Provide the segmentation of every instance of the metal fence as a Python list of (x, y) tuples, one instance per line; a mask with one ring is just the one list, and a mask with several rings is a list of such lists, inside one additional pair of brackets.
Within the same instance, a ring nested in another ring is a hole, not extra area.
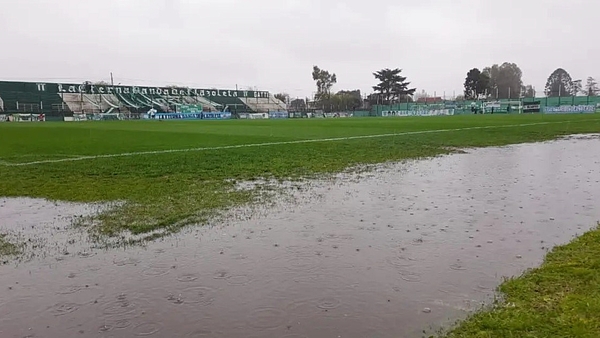
[(595, 111), (600, 111), (600, 96), (569, 96), (567, 97), (547, 97), (489, 100), (445, 100), (441, 99), (434, 102), (425, 103), (413, 102), (407, 102), (388, 105), (374, 105), (371, 109), (371, 115), (378, 116), (384, 115), (390, 111), (402, 112), (409, 111), (426, 111), (445, 110), (449, 109), (453, 110), (455, 115), (464, 114), (470, 114), (485, 111), (490, 113), (490, 109), (484, 109), (488, 106), (495, 107), (495, 113), (518, 113), (523, 111), (523, 107), (534, 104), (540, 107), (536, 112), (552, 112), (557, 111), (566, 112), (589, 112), (590, 107), (595, 107)]

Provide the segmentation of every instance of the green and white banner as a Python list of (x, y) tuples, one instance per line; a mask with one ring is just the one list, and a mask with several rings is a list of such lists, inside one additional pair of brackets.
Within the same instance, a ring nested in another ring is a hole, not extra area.
[(391, 116), (400, 117), (423, 116), (445, 116), (454, 115), (454, 109), (436, 109), (432, 110), (400, 110), (382, 111), (382, 116), (385, 117), (393, 117)]
[(563, 105), (559, 106), (547, 106), (543, 108), (544, 113), (549, 114), (562, 114), (585, 113), (595, 113), (597, 109), (597, 105)]

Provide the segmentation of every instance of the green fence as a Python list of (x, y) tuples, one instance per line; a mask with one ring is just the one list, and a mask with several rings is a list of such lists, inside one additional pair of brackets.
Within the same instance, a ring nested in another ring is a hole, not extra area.
[(371, 116), (371, 112), (367, 110), (361, 110), (357, 111), (353, 111), (349, 112), (353, 117), (364, 117)]
[(532, 98), (522, 99), (525, 102), (536, 100), (541, 102), (542, 106), (550, 106), (573, 105), (600, 105), (600, 96), (572, 96), (570, 97), (546, 97), (531, 99)]
[[(519, 113), (518, 106), (522, 106), (532, 102), (539, 102), (541, 112), (543, 112), (545, 107), (576, 106), (596, 106), (596, 112), (600, 112), (600, 96), (570, 96), (568, 97), (548, 97), (530, 98), (490, 100), (481, 100), (475, 101), (471, 100), (459, 101), (452, 101), (448, 100), (432, 104), (427, 104), (410, 102), (400, 103), (389, 105), (374, 105), (371, 110), (371, 115), (378, 116), (386, 115), (386, 112), (392, 111), (399, 112), (422, 111), (428, 111), (452, 109), (455, 115), (468, 114), (472, 114), (475, 112), (481, 112), (482, 107), (485, 103), (496, 102), (498, 103), (493, 113)], [(492, 112), (489, 108), (485, 112)]]

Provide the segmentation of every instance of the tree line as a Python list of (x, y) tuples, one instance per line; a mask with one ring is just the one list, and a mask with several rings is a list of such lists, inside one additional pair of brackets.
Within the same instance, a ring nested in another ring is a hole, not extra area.
[[(536, 97), (536, 92), (534, 87), (530, 85), (524, 85), (522, 79), (522, 70), (514, 63), (510, 63), (506, 62), (500, 65), (496, 64), (490, 67), (486, 67), (481, 70), (474, 68), (468, 71), (464, 84), (464, 98), (472, 100), (475, 99), (508, 99), (531, 98)], [(571, 96), (581, 95), (594, 96), (599, 95), (600, 92), (597, 81), (592, 77), (588, 77), (585, 86), (582, 84), (582, 80), (573, 80), (567, 71), (559, 67), (549, 75), (544, 90), (544, 94), (548, 97)]]
[(311, 102), (312, 108), (319, 109), (328, 112), (334, 111), (355, 110), (362, 108), (367, 104), (391, 104), (399, 102), (412, 102), (412, 97), (417, 88), (410, 88), (410, 84), (405, 77), (401, 75), (402, 70), (398, 68), (393, 69), (387, 68), (372, 73), (378, 84), (372, 87), (374, 92), (364, 97), (359, 89), (353, 90), (341, 90), (334, 93), (331, 89), (337, 82), (337, 75), (317, 66), (313, 66), (312, 79), (315, 81), (317, 90), (312, 101), (308, 98), (304, 99), (299, 98), (291, 100), (288, 94), (284, 93), (275, 94), (276, 98), (289, 104), (290, 108), (294, 110), (303, 110), (307, 108), (308, 102)]
[[(413, 102), (413, 98), (416, 88), (412, 88), (400, 68), (385, 68), (372, 73), (377, 83), (373, 87), (373, 92), (364, 98), (360, 90), (342, 90), (332, 93), (332, 88), (337, 82), (337, 75), (315, 65), (312, 70), (312, 78), (315, 82), (317, 91), (313, 99), (305, 98), (291, 99), (287, 93), (274, 94), (276, 98), (286, 103), (294, 110), (306, 110), (310, 102), (312, 109), (321, 109), (327, 112), (335, 111), (356, 110), (368, 105), (380, 104), (387, 105), (396, 103)], [(525, 85), (522, 80), (522, 71), (516, 63), (505, 62), (481, 69), (475, 68), (468, 70), (464, 85), (464, 96), (456, 98), (469, 100), (480, 99), (507, 99), (534, 98), (538, 94), (532, 85)], [(595, 96), (600, 94), (597, 81), (592, 77), (588, 77), (585, 85), (579, 80), (573, 80), (567, 71), (559, 67), (549, 75), (543, 93), (549, 97), (584, 95)]]

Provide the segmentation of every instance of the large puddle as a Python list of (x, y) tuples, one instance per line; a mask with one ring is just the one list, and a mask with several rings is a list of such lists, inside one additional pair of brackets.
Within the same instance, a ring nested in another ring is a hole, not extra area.
[[(375, 337), (419, 337), (489, 302), (503, 276), (512, 276), (539, 264), (548, 249), (590, 229), (600, 218), (600, 139), (591, 137), (506, 147), (469, 150), (467, 154), (445, 156), (429, 160), (387, 165), (359, 176), (343, 176), (336, 180), (314, 182), (297, 193), (297, 203), (284, 202), (265, 213), (255, 213), (248, 219), (235, 219), (217, 226), (190, 229), (180, 234), (140, 247), (104, 251), (76, 244), (85, 240), (83, 233), (66, 229), (65, 206), (35, 200), (9, 199), (0, 200), (0, 231), (23, 233), (31, 227), (46, 235), (40, 242), (46, 253), (27, 261), (0, 266), (0, 337)], [(72, 215), (89, 212), (80, 207), (70, 206)]]

